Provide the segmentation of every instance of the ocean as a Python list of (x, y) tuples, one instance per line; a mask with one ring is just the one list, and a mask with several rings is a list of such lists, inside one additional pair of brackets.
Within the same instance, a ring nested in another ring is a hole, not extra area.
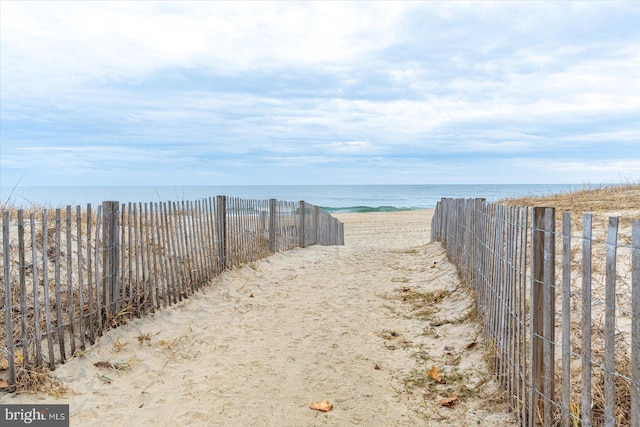
[(242, 186), (91, 186), (57, 187), (0, 187), (0, 204), (20, 208), (39, 206), (50, 208), (91, 204), (95, 206), (106, 200), (115, 200), (125, 202), (188, 201), (221, 195), (246, 199), (268, 199), (273, 198), (286, 201), (304, 201), (321, 206), (327, 212), (375, 212), (434, 208), (439, 200), (444, 197), (457, 198), (485, 198), (490, 202), (505, 198), (523, 196), (552, 194), (590, 187), (584, 184), (499, 184), (493, 185), (477, 184), (457, 185), (268, 185)]

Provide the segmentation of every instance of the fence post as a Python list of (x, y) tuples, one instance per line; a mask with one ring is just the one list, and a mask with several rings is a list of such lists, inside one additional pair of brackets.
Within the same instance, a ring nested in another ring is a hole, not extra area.
[(223, 271), (227, 266), (227, 229), (226, 196), (222, 195), (218, 195), (216, 198), (216, 220), (217, 228), (216, 226), (217, 242), (218, 270)]
[(319, 209), (317, 205), (313, 205), (313, 232), (314, 239), (313, 244), (319, 244)]
[(269, 248), (271, 253), (276, 252), (276, 227), (277, 221), (276, 223), (277, 199), (269, 199)]
[(545, 296), (544, 283), (545, 273), (544, 269), (545, 243), (545, 207), (533, 207), (531, 242), (532, 247), (531, 258), (532, 274), (530, 315), (531, 323), (531, 385), (530, 392), (529, 425), (536, 425), (536, 415), (544, 413), (545, 402), (540, 397), (538, 393), (544, 393), (544, 326)]
[(301, 248), (305, 248), (305, 211), (306, 209), (304, 200), (300, 200), (299, 203), (300, 220), (299, 229), (299, 243)]
[(115, 314), (116, 299), (118, 298), (118, 291), (116, 278), (118, 274), (118, 249), (117, 242), (119, 201), (102, 201), (103, 221), (103, 251), (102, 255), (103, 267), (103, 300), (105, 305), (106, 315), (106, 322), (109, 323), (111, 316)]
[[(544, 286), (543, 330), (544, 334), (544, 391), (545, 399), (551, 402), (555, 402), (555, 320), (556, 306), (555, 301), (556, 297), (555, 274), (555, 208), (545, 208), (544, 231), (544, 270), (543, 274)], [(553, 406), (549, 403), (545, 403), (544, 412), (544, 425), (552, 425), (552, 418), (555, 416), (552, 414)]]

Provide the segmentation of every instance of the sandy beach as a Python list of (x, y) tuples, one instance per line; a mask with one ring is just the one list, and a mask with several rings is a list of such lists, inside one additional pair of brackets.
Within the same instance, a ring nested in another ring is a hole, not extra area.
[[(71, 426), (113, 425), (292, 426), (336, 425), (390, 426), (435, 425), (516, 425), (506, 397), (492, 379), (471, 295), (461, 284), (440, 243), (430, 243), (429, 228), (432, 210), (334, 215), (345, 224), (345, 246), (311, 247), (284, 252), (222, 274), (204, 292), (161, 312), (110, 331), (94, 345), (52, 373), (69, 390), (59, 399), (45, 394), (17, 394), (2, 396), (2, 403), (70, 403)], [(327, 399), (334, 406), (328, 413), (310, 409), (309, 404)]]

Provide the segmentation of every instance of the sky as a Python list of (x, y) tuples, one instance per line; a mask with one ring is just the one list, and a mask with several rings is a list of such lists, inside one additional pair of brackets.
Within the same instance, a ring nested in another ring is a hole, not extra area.
[(0, 177), (2, 186), (87, 185), (429, 184), (588, 183), (638, 182), (640, 174), (640, 2), (202, 2), (34, 2), (0, 1)]

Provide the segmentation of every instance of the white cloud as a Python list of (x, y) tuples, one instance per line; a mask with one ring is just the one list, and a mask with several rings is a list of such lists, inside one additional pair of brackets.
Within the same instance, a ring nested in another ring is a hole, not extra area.
[(317, 67), (328, 68), (347, 64), (394, 43), (393, 29), (406, 6), (401, 4), (391, 5), (334, 3), (214, 2), (183, 2), (172, 4), (148, 2), (5, 2), (2, 8), (2, 49), (5, 77), (12, 84), (21, 84), (23, 91), (35, 85), (37, 91), (54, 84), (62, 84), (67, 87), (94, 81), (141, 79), (154, 71), (170, 67), (194, 68), (199, 67), (225, 73), (233, 73), (250, 70), (259, 71), (297, 67)]
[(501, 162), (547, 161), (549, 175), (568, 180), (564, 174), (616, 173), (639, 174), (635, 165), (619, 159), (638, 157), (640, 102), (640, 12), (630, 3), (346, 2), (3, 2), (0, 17), (0, 64), (3, 176), (29, 170), (118, 167), (118, 162), (145, 168), (173, 163), (204, 177), (213, 163), (231, 176), (246, 178), (265, 164), (281, 161), (289, 167), (348, 168), (352, 178), (378, 176), (437, 179), (421, 169), (454, 171), (462, 181), (480, 176), (483, 167), (496, 180), (499, 173), (537, 179), (517, 169), (501, 166)]
[(640, 173), (640, 160), (626, 160), (600, 161), (594, 160), (586, 162), (584, 161), (563, 161), (551, 160), (545, 163), (545, 169), (560, 171), (589, 172), (618, 172), (624, 176), (631, 175), (638, 176)]

